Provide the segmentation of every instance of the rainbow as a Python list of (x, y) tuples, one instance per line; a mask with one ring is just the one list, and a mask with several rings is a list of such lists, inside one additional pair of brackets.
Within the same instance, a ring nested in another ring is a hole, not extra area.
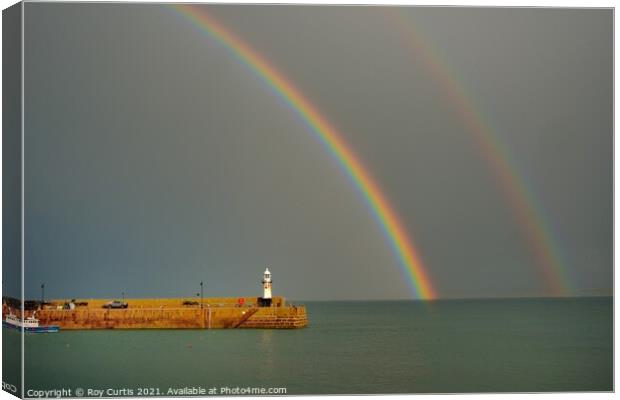
[(306, 123), (310, 130), (337, 161), (347, 176), (363, 196), (373, 215), (387, 238), (392, 250), (398, 259), (399, 264), (410, 278), (408, 282), (415, 295), (420, 299), (429, 300), (435, 299), (437, 295), (419, 253), (397, 215), (378, 185), (353, 151), (342, 138), (341, 134), (336, 129), (303, 94), (290, 80), (247, 44), (213, 17), (205, 8), (187, 4), (175, 4), (169, 6), (192, 23), (199, 30), (226, 48), (294, 110), (297, 115)]
[(385, 9), (391, 23), (398, 31), (402, 37), (402, 41), (410, 51), (411, 55), (422, 62), (435, 81), (439, 84), (444, 95), (454, 107), (458, 115), (466, 125), (475, 142), (494, 173), (501, 189), (514, 213), (517, 221), (526, 237), (544, 277), (547, 288), (554, 296), (563, 296), (571, 291), (566, 274), (566, 267), (561, 258), (560, 253), (549, 228), (550, 224), (546, 221), (532, 190), (528, 187), (501, 141), (499, 136), (484, 119), (482, 115), (454, 72), (450, 70), (447, 63), (441, 58), (410, 20), (406, 19), (399, 7)]

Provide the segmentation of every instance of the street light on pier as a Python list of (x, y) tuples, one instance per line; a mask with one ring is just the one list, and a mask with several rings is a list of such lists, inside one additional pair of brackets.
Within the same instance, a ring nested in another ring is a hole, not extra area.
[(200, 294), (200, 299), (201, 297), (200, 304), (200, 308), (203, 308), (203, 283), (201, 280), (200, 285), (201, 289)]
[(44, 292), (45, 284), (43, 284), (45, 283), (41, 284), (41, 289), (42, 293), (41, 298), (41, 304), (43, 307), (44, 302), (45, 302), (44, 300), (45, 296), (44, 298)]

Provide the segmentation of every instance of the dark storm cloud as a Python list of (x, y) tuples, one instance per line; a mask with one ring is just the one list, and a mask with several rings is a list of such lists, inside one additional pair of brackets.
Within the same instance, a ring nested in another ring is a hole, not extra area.
[[(168, 8), (158, 5), (29, 3), (26, 7), (26, 294), (36, 296), (40, 282), (46, 282), (52, 297), (136, 295), (141, 296), (193, 295), (202, 279), (210, 295), (258, 294), (260, 274), (267, 264), (275, 274), (275, 292), (301, 299), (400, 298), (411, 296), (404, 277), (370, 212), (341, 170), (293, 113), (222, 46), (217, 45)], [(523, 296), (548, 294), (541, 271), (506, 199), (470, 132), (429, 71), (406, 50), (402, 37), (378, 7), (224, 6), (209, 7), (218, 20), (236, 32), (288, 76), (340, 130), (380, 184), (417, 244), (441, 297)], [(409, 8), (398, 11), (418, 30), (460, 80), (471, 101), (510, 151), (518, 170), (536, 196), (566, 259), (568, 275), (580, 295), (610, 291), (612, 268), (611, 138), (612, 132), (612, 11), (600, 10)]]

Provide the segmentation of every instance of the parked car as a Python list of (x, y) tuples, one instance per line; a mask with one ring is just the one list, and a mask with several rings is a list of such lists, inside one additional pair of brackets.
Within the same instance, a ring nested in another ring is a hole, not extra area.
[(115, 301), (111, 301), (103, 305), (103, 308), (114, 309), (123, 309), (128, 308), (128, 303), (119, 301), (117, 300), (113, 300)]

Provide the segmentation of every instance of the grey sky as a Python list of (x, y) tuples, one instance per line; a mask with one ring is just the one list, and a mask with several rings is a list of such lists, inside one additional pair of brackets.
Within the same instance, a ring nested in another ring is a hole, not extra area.
[[(26, 296), (38, 296), (40, 282), (45, 282), (50, 297), (114, 297), (124, 291), (128, 297), (188, 296), (198, 291), (198, 281), (205, 280), (208, 295), (259, 295), (259, 277), (267, 264), (274, 274), (274, 292), (295, 299), (410, 298), (403, 274), (367, 207), (336, 163), (296, 117), (263, 83), (235, 58), (170, 9), (159, 5), (30, 3), (26, 5), (26, 189)], [(380, 184), (412, 235), (440, 297), (535, 296), (548, 294), (542, 274), (489, 165), (436, 78), (407, 50), (400, 35), (381, 7), (224, 6), (209, 6), (216, 19), (240, 36), (294, 82), (340, 131)], [(612, 10), (403, 8), (398, 13), (412, 23), (460, 80), (470, 99), (504, 143), (547, 216), (567, 266), (566, 274), (579, 295), (609, 293), (612, 285)]]

